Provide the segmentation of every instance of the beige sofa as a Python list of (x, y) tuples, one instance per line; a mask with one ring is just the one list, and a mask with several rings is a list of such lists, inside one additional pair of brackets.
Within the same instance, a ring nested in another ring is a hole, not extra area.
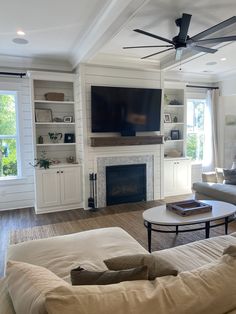
[(223, 172), (221, 171), (215, 172), (207, 172), (202, 174), (202, 182), (198, 182), (194, 183), (193, 184), (192, 188), (195, 193), (195, 199), (200, 200), (207, 200), (205, 199), (224, 201), (229, 203), (236, 204), (236, 185), (226, 184), (223, 183)]
[[(70, 282), (69, 274), (71, 269), (80, 265), (91, 268), (95, 270), (104, 270), (106, 267), (102, 260), (113, 257), (122, 255), (139, 254), (149, 254), (141, 245), (126, 232), (120, 228), (114, 227), (86, 231), (69, 235), (54, 237), (46, 239), (30, 241), (10, 246), (8, 253), (8, 259), (25, 262), (46, 267), (58, 276), (68, 282)], [(207, 239), (181, 246), (160, 251), (153, 253), (162, 257), (170, 261), (175, 264), (179, 271), (186, 276), (186, 271), (191, 271), (199, 267), (215, 261), (222, 256), (223, 250), (231, 244), (236, 246), (236, 232), (234, 234)], [(0, 280), (0, 314), (14, 314), (15, 312), (8, 291), (5, 278)], [(166, 284), (170, 284), (172, 275), (156, 282), (158, 289)], [(167, 309), (159, 312), (156, 308), (156, 313), (175, 313)], [(149, 293), (148, 298), (145, 294), (145, 301), (153, 299), (153, 293)], [(150, 312), (147, 307), (144, 313), (154, 313), (150, 306)], [(210, 299), (211, 284), (209, 281), (209, 295), (206, 300)], [(129, 312), (120, 310), (113, 313), (123, 313), (128, 314)], [(196, 302), (201, 303), (201, 297), (196, 296)], [(236, 307), (227, 313), (235, 314)], [(211, 311), (206, 314), (222, 313), (217, 311)], [(117, 289), (118, 285), (112, 285), (112, 289)], [(104, 310), (100, 313), (106, 313), (104, 302), (103, 306)], [(222, 284), (225, 279), (220, 277)], [(90, 310), (87, 314), (94, 314)], [(95, 314), (100, 314), (99, 309)], [(84, 313), (82, 310), (77, 313)], [(149, 285), (147, 290), (151, 289)], [(139, 285), (137, 281), (135, 285)], [(137, 303), (140, 300), (136, 299)], [(136, 311), (131, 313), (138, 313)], [(224, 285), (222, 287), (224, 291)]]

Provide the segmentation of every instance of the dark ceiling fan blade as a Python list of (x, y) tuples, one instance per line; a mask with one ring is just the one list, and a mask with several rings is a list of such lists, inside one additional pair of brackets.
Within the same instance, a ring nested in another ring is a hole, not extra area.
[(174, 49), (174, 47), (170, 48), (169, 48), (156, 53), (151, 54), (141, 58), (141, 59), (145, 59), (158, 54), (168, 51)]
[[(181, 19), (179, 19), (180, 23), (180, 31), (178, 36), (179, 40), (179, 42), (184, 43), (185, 43), (187, 39), (188, 31), (190, 23), (190, 22), (192, 15), (184, 13), (183, 14)], [(177, 26), (178, 24), (178, 19), (177, 21)]]
[(202, 32), (197, 34), (190, 39), (193, 39), (194, 41), (198, 41), (197, 40), (207, 36), (221, 30), (222, 29), (227, 27), (235, 23), (236, 23), (236, 16), (234, 16), (230, 18), (210, 28), (209, 28)]
[(197, 43), (195, 44), (205, 44), (218, 43), (232, 41), (236, 41), (236, 36), (225, 36), (227, 37), (212, 38), (200, 40), (194, 41), (195, 42)]
[(144, 35), (148, 35), (147, 36), (155, 38), (166, 42), (173, 45), (174, 43), (174, 42), (170, 40), (154, 34), (144, 31), (140, 29), (134, 29), (134, 31), (140, 33)]
[(180, 61), (182, 55), (183, 49), (176, 49), (175, 57), (175, 61)]
[(157, 48), (161, 47), (159, 48), (164, 47), (173, 47), (173, 45), (154, 45), (150, 46), (129, 46), (123, 47), (123, 49), (127, 49), (140, 48)]
[(195, 50), (200, 52), (213, 53), (217, 52), (217, 49), (214, 49), (206, 47), (195, 45), (191, 46), (190, 46), (192, 50)]

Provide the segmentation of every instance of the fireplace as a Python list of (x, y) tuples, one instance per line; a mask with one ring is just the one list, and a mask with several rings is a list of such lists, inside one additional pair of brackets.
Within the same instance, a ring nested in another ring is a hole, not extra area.
[(142, 201), (146, 201), (146, 164), (130, 164), (126, 165), (106, 166), (106, 201), (107, 205), (111, 205), (125, 203)]

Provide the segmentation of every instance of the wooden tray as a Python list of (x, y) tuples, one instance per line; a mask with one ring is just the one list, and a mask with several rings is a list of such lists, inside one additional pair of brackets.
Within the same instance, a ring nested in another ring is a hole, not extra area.
[(188, 201), (184, 201), (169, 203), (167, 203), (166, 206), (167, 209), (172, 211), (179, 215), (184, 216), (194, 215), (212, 211), (212, 206), (195, 200), (186, 200)]

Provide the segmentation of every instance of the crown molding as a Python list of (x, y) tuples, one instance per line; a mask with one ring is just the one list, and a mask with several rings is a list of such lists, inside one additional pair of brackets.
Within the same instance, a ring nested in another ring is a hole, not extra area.
[(227, 71), (220, 73), (219, 73), (215, 75), (218, 81), (230, 80), (231, 79), (236, 79), (236, 69), (232, 69), (232, 70)]
[(195, 82), (210, 83), (214, 83), (218, 82), (215, 76), (216, 75), (204, 73), (194, 73), (186, 72), (179, 70), (166, 70), (162, 72), (164, 72), (164, 75), (165, 79), (170, 80), (180, 81), (187, 82)]
[(25, 57), (14, 56), (0, 55), (0, 67), (3, 68), (12, 68), (16, 69), (33, 70), (40, 70), (55, 71), (68, 72), (72, 72), (72, 68), (71, 64), (67, 61), (61, 60), (55, 60), (35, 58)]
[(136, 58), (110, 54), (108, 54), (100, 53), (96, 55), (96, 57), (86, 63), (88, 64), (102, 66), (106, 67), (107, 66), (111, 67), (124, 68), (137, 69), (141, 70), (154, 71), (160, 71), (160, 63), (154, 60), (141, 60), (140, 58)]

